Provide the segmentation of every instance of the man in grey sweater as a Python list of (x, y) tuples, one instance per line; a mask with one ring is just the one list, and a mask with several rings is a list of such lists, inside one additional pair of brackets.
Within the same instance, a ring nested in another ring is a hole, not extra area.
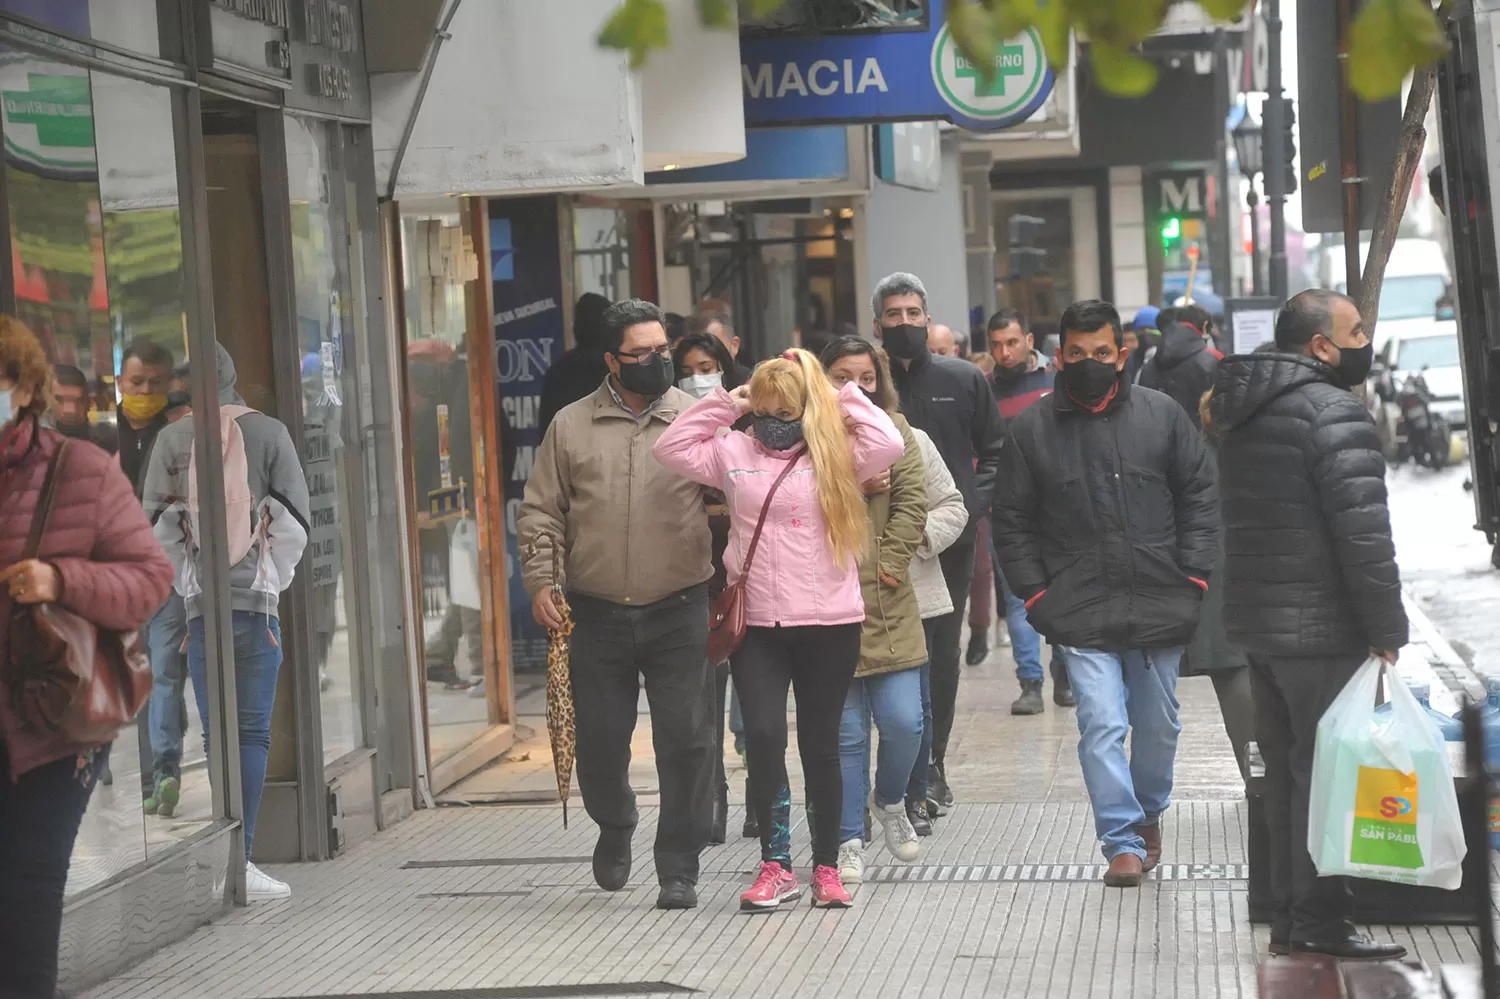
[[(224, 446), (225, 496), (213, 498), (227, 507), (231, 551), (240, 556), (230, 568), (231, 601), (246, 857), (250, 857), (267, 764), (271, 715), (282, 652), (277, 608), (280, 593), (290, 585), (308, 539), (309, 495), (299, 456), (284, 424), (246, 406), (236, 390), (237, 374), (232, 356), (219, 344), (215, 361)], [(191, 415), (162, 429), (152, 452), (143, 491), (143, 504), (175, 571), (174, 587), (184, 600), (188, 619), (188, 664), (207, 744), (209, 724), (202, 598), (201, 536), (193, 441), (195, 417)], [(290, 888), (247, 862), (247, 890), (250, 901), (288, 897)]]

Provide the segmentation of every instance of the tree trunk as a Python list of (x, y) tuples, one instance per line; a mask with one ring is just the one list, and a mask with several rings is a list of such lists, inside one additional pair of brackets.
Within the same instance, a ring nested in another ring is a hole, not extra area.
[(1358, 307), (1366, 329), (1373, 342), (1385, 269), (1397, 235), (1426, 139), (1425, 120), (1435, 89), (1437, 78), (1437, 64), (1415, 70), (1405, 106), (1393, 173), (1389, 187), (1380, 199), (1368, 254), (1363, 269)]

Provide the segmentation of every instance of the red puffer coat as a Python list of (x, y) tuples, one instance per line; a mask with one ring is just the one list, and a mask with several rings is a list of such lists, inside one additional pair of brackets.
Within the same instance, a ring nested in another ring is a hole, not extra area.
[[(87, 443), (73, 442), (62, 467), (48, 527), (38, 557), (56, 567), (61, 578), (60, 604), (104, 629), (124, 632), (142, 627), (165, 601), (172, 583), (172, 568), (156, 539), (127, 479), (106, 453)], [(34, 421), (24, 420), (0, 433), (0, 570), (20, 561), (50, 458), (64, 438), (53, 430), (37, 429)], [(0, 735), (8, 754), (11, 780), (46, 763), (92, 748), (88, 746), (61, 747), (28, 734), (11, 710), (5, 684), (0, 683)], [(13, 606), (7, 589), (0, 586), (0, 672), (8, 661), (8, 624)]]

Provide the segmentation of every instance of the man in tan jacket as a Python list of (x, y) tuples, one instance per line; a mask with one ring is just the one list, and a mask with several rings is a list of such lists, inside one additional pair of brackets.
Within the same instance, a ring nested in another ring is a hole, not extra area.
[(642, 676), (651, 713), (661, 798), (654, 857), (661, 887), (658, 908), (694, 908), (699, 853), (709, 838), (717, 740), (712, 704), (713, 674), (706, 660), (711, 544), (702, 487), (659, 466), (651, 449), (669, 424), (696, 400), (677, 388), (662, 312), (655, 304), (631, 299), (609, 307), (603, 318), (608, 376), (593, 394), (560, 410), (539, 448), (517, 522), (524, 581), (537, 621), (550, 629), (561, 626), (560, 600), (565, 599), (574, 619), (570, 653), (577, 726), (577, 773), (585, 808), (601, 829), (592, 862), (596, 882), (609, 892), (624, 888), (631, 870), (631, 838), (638, 817), (629, 783), (630, 752)]

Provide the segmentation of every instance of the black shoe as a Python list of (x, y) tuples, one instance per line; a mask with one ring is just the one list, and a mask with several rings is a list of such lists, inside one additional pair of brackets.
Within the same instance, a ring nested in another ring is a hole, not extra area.
[(932, 834), (933, 828), (930, 820), (927, 816), (925, 808), (909, 803), (907, 803), (907, 816), (918, 837), (926, 837)]
[(1069, 678), (1065, 667), (1059, 658), (1054, 655), (1050, 663), (1050, 671), (1054, 685), (1053, 699), (1055, 704), (1060, 707), (1076, 707), (1076, 699), (1072, 692)]
[(929, 796), (923, 804), (923, 808), (926, 816), (930, 821), (935, 821), (940, 818), (944, 817), (947, 813), (947, 809), (939, 802), (932, 797), (929, 790)]
[(629, 879), (632, 864), (631, 843), (633, 828), (601, 828), (593, 855), (593, 872), (595, 880), (599, 887), (607, 891), (618, 891), (625, 887)]
[(864, 821), (863, 842), (868, 845), (874, 841), (873, 832), (873, 819), (868, 807), (864, 812)]
[(975, 629), (971, 634), (965, 658), (967, 665), (976, 666), (982, 663), (987, 657), (989, 652), (988, 641), (988, 636), (985, 630)]
[(696, 908), (698, 901), (694, 884), (685, 878), (673, 878), (662, 884), (656, 903), (656, 908), (663, 910), (679, 910)]
[(755, 812), (754, 799), (750, 780), (747, 776), (745, 783), (746, 814), (742, 829), (742, 837), (748, 839), (758, 839), (760, 835), (757, 816)]
[(728, 807), (727, 796), (728, 790), (727, 785), (720, 785), (717, 791), (713, 805), (712, 821), (709, 839), (709, 843), (713, 845), (721, 845), (725, 843), (727, 838), (727, 819)]
[(1011, 704), (1010, 711), (1011, 715), (1022, 716), (1037, 715), (1044, 712), (1044, 704), (1042, 694), (1043, 684), (1041, 680), (1021, 680), (1021, 696)]
[(1407, 955), (1406, 947), (1397, 944), (1377, 942), (1359, 933), (1352, 933), (1348, 936), (1322, 941), (1291, 941), (1290, 952), (1294, 954), (1315, 954), (1332, 957), (1339, 960), (1399, 960)]
[(935, 762), (930, 765), (929, 780), (929, 797), (941, 805), (951, 807), (954, 801), (954, 797), (946, 779), (944, 763)]
[(1273, 934), (1269, 944), (1269, 954), (1272, 956), (1288, 956), (1291, 952), (1291, 947), (1289, 941), (1284, 938), (1279, 938)]

